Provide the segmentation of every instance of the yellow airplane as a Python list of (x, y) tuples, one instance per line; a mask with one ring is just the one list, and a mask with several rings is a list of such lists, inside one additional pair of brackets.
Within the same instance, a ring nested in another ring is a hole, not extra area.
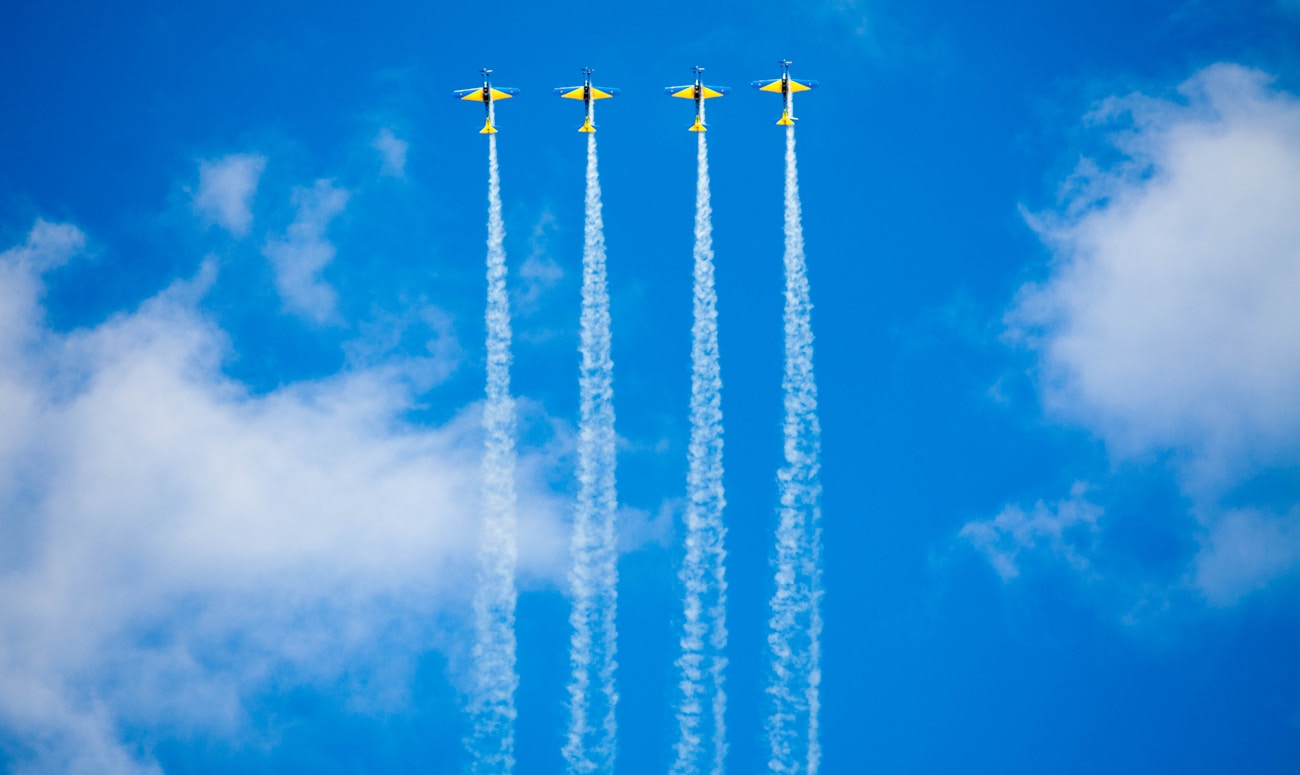
[(554, 89), (555, 93), (563, 98), (580, 99), (584, 101), (586, 115), (584, 124), (578, 131), (584, 133), (593, 133), (597, 131), (593, 122), (594, 118), (593, 100), (610, 98), (620, 94), (620, 89), (608, 87), (596, 87), (591, 84), (591, 75), (594, 71), (591, 67), (581, 69), (584, 75), (584, 84), (580, 86), (566, 87), (559, 87)]
[(484, 103), (486, 112), (486, 122), (479, 134), (493, 134), (498, 132), (494, 125), (494, 102), (498, 100), (507, 99), (519, 93), (518, 88), (504, 87), (493, 87), (490, 83), (490, 76), (492, 69), (481, 69), (484, 80), (483, 86), (479, 88), (457, 90), (453, 92), (458, 99), (469, 101), (479, 101)]
[(713, 87), (702, 84), (700, 76), (705, 68), (697, 66), (692, 69), (696, 77), (694, 84), (690, 85), (666, 87), (666, 93), (675, 97), (695, 100), (696, 112), (695, 122), (688, 130), (694, 132), (703, 132), (708, 128), (703, 119), (704, 115), (703, 103), (705, 99), (725, 96), (731, 92), (729, 87)]
[(784, 106), (783, 115), (776, 125), (793, 126), (795, 119), (792, 107), (792, 93), (809, 90), (819, 86), (818, 81), (796, 81), (790, 78), (789, 69), (792, 62), (788, 60), (782, 60), (778, 63), (783, 67), (783, 73), (779, 79), (754, 81), (751, 85), (762, 91), (779, 93), (783, 96)]

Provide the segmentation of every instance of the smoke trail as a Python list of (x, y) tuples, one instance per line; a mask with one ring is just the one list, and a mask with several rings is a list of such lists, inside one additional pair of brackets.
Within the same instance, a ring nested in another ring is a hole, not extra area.
[(724, 687), (727, 632), (725, 618), (726, 591), (723, 510), (725, 503), (722, 481), (723, 432), (720, 397), (721, 385), (719, 365), (707, 146), (703, 132), (698, 137), (698, 162), (694, 260), (694, 314), (692, 356), (691, 430), (688, 463), (685, 557), (680, 575), (685, 590), (683, 635), (679, 660), (681, 698), (677, 712), (679, 734), (672, 774), (679, 775), (708, 771), (722, 775), (727, 750), (725, 722), (726, 698)]
[[(601, 200), (595, 134), (588, 134), (586, 182), (581, 329), (580, 423), (578, 453), (579, 489), (572, 541), (572, 566), (569, 577), (573, 595), (571, 648), (570, 721), (564, 753), (570, 773), (612, 773), (616, 754), (616, 633), (617, 573), (615, 468), (616, 464), (609, 309)], [(592, 683), (598, 684), (599, 694), (592, 696)], [(599, 717), (598, 729), (590, 721)]]
[(819, 481), (820, 429), (817, 417), (809, 291), (800, 218), (794, 127), (786, 128), (785, 219), (785, 366), (783, 385), (785, 395), (784, 448), (786, 464), (779, 472), (780, 507), (774, 560), (776, 588), (771, 604), (769, 645), (772, 659), (772, 679), (767, 691), (773, 702), (768, 728), (770, 746), (769, 771), (776, 773), (817, 773), (820, 765), (819, 725), (821, 665), (821, 570), (820, 485)]
[(514, 475), (515, 461), (515, 410), (510, 394), (511, 332), (507, 293), (503, 225), (496, 138), (489, 135), (489, 198), (487, 256), (487, 380), (483, 419), (486, 438), (483, 472), (483, 514), (479, 582), (474, 601), (476, 636), (473, 652), (477, 683), (471, 704), (474, 726), (469, 744), (474, 760), (474, 773), (501, 775), (512, 772), (514, 761), (515, 692), (517, 688), (515, 624), (516, 597), (515, 570), (517, 553), (516, 540)]

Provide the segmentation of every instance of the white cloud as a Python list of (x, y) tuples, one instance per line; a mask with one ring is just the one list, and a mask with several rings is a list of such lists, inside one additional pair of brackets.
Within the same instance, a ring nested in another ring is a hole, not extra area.
[(336, 247), (323, 236), (330, 221), (345, 209), (350, 195), (348, 191), (334, 186), (330, 180), (317, 180), (313, 187), (299, 187), (293, 192), (292, 201), (297, 210), (295, 218), (282, 238), (269, 239), (262, 252), (272, 262), (276, 285), (286, 309), (310, 321), (320, 324), (331, 321), (336, 315), (337, 295), (332, 287), (320, 277), (321, 272), (334, 258)]
[(38, 273), (60, 267), (85, 247), (85, 235), (74, 226), (38, 220), (28, 235), (25, 243), (0, 253), (0, 362), (11, 363), (17, 354), (15, 350), (30, 332), (31, 322), (41, 314), (38, 302), (43, 289), (36, 280)]
[(1275, 467), (1293, 465), (1300, 453), (1300, 134), (1300, 98), (1274, 88), (1265, 74), (1227, 63), (1200, 70), (1169, 99), (1135, 95), (1104, 100), (1089, 120), (1114, 130), (1109, 139), (1122, 160), (1108, 166), (1085, 158), (1065, 186), (1060, 212), (1028, 216), (1031, 224), (1055, 255), (1050, 275), (1043, 283), (1024, 286), (1007, 318), (1010, 337), (1038, 353), (1043, 400), (1050, 414), (1096, 433), (1119, 460), (1172, 455), (1181, 486), (1207, 535), (1189, 578), (1210, 603), (1225, 605), (1300, 566), (1294, 508), (1287, 517), (1269, 517), (1263, 509), (1226, 510), (1218, 504), (1236, 486)]
[(1069, 497), (1050, 505), (1038, 500), (1028, 512), (1016, 504), (1007, 505), (992, 519), (966, 523), (959, 533), (959, 537), (985, 556), (1004, 582), (1019, 577), (1025, 556), (1054, 561), (1063, 561), (1081, 572), (1089, 567), (1085, 543), (1090, 544), (1095, 535), (1102, 510), (1085, 498), (1086, 487), (1076, 482)]
[(1254, 509), (1233, 510), (1218, 519), (1206, 539), (1194, 567), (1192, 582), (1211, 605), (1222, 606), (1232, 605), (1246, 594), (1263, 588), (1280, 577), (1293, 573), (1300, 567), (1300, 507), (1294, 507), (1288, 514), (1280, 516)]
[(662, 501), (654, 512), (625, 505), (618, 507), (616, 529), (619, 550), (626, 553), (650, 546), (667, 547), (672, 538), (674, 524), (679, 521), (684, 510), (684, 499), (676, 498)]
[(1226, 483), (1254, 465), (1292, 459), (1300, 448), (1300, 214), (1300, 100), (1271, 88), (1264, 74), (1232, 65), (1218, 65), (1202, 71), (1181, 86), (1176, 101), (1137, 96), (1108, 100), (1093, 117), (1099, 121), (1131, 118), (1131, 128), (1114, 138), (1128, 160), (1108, 171), (1082, 165), (1069, 191), (1064, 214), (1030, 219), (1058, 259), (1046, 283), (1024, 287), (1008, 322), (1042, 355), (1044, 398), (1051, 412), (1096, 431), (1120, 457), (1170, 449), (1187, 455), (1206, 484)]
[[(209, 262), (196, 281), (178, 283), (140, 308), (74, 334), (54, 334), (41, 324), (39, 271), (67, 259), (85, 240), (74, 227), (37, 223), (25, 245), (0, 254), (0, 299), (9, 321), (0, 331), (0, 531), (0, 727), (22, 744), (18, 762), (41, 772), (102, 773), (154, 772), (158, 767), (119, 742), (126, 726), (173, 734), (241, 735), (251, 701), (276, 687), (327, 685), (345, 672), (407, 678), (404, 666), (445, 638), (436, 614), (465, 604), (476, 540), (482, 434), (473, 409), (440, 428), (411, 426), (400, 419), (413, 401), (407, 386), (378, 366), (256, 395), (219, 371), (229, 347), (223, 333), (192, 306), (216, 271)], [(525, 578), (561, 578), (567, 534), (559, 516), (564, 510), (543, 481), (551, 464), (527, 453), (520, 459), (520, 564)]]
[(200, 161), (199, 187), (193, 198), (193, 209), (208, 221), (219, 225), (236, 237), (245, 237), (248, 233), (253, 219), (251, 203), (266, 162), (265, 157), (255, 154), (232, 154), (213, 161)]
[(382, 170), (383, 174), (399, 178), (405, 178), (405, 167), (409, 143), (396, 137), (390, 129), (382, 128), (372, 142), (372, 147), (380, 153), (383, 165)]

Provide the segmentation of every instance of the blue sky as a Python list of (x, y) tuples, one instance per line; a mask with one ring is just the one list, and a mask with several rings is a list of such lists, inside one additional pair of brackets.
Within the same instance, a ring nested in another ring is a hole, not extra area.
[(485, 150), (479, 108), (450, 99), (486, 66), (523, 93), (497, 109), (514, 331), (513, 391), (520, 400), (519, 772), (562, 772), (568, 605), (563, 591), (574, 465), (584, 148), (579, 107), (550, 93), (589, 66), (622, 96), (597, 105), (611, 304), (620, 495), (620, 772), (665, 772), (671, 755), (689, 383), (694, 147), (689, 104), (662, 96), (697, 64), (734, 94), (708, 104), (728, 500), (730, 771), (762, 768), (767, 609), (781, 439), (782, 154), (778, 99), (747, 88), (784, 58), (823, 87), (798, 99), (799, 160), (821, 410), (825, 588), (823, 772), (1294, 772), (1300, 762), (1300, 305), (1300, 6), (1293, 1), (963, 5), (829, 0), (685, 5), (230, 3), (202, 10), (161, 3), (9, 3), (0, 30), (0, 500), (0, 770), (107, 772), (461, 771), (484, 363)]

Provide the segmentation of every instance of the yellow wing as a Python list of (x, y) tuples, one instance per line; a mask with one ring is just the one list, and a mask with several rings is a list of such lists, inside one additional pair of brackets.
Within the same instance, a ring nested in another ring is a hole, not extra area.
[[(494, 87), (490, 89), (493, 101), (511, 98), (514, 94), (516, 90), (512, 88), (508, 91), (504, 91)], [(463, 95), (460, 99), (467, 101), (472, 101), (483, 102), (483, 91), (480, 87)]]

